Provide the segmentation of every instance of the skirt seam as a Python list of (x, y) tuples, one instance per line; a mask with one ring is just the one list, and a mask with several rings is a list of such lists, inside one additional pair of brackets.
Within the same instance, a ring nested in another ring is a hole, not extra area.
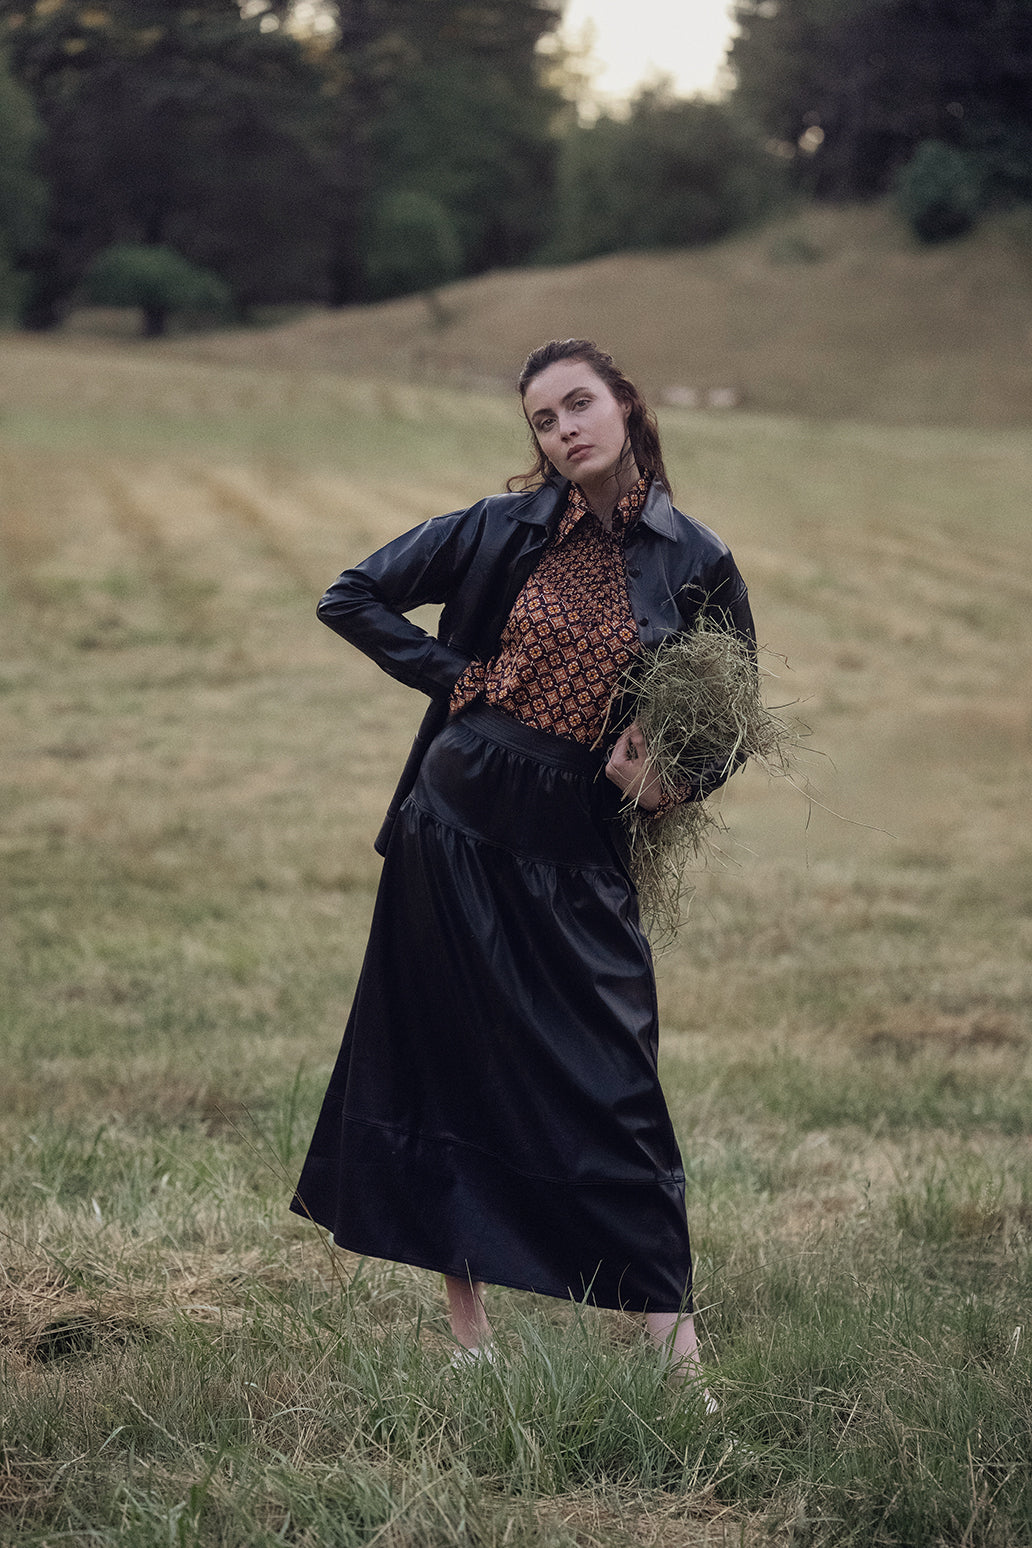
[[(508, 1161), (470, 1142), (455, 1138), (420, 1133), (418, 1137), (421, 1143), (455, 1147), (473, 1152), (504, 1168), (516, 1176), (576, 1188), (620, 1185), (619, 1186), (649, 1188), (670, 1183), (681, 1189), (685, 1184), (685, 1177), (683, 1173), (657, 1171), (652, 1177), (640, 1179), (605, 1176), (581, 1180), (550, 1174), (531, 1172), (514, 1166)], [(407, 1135), (411, 1132), (408, 1128), (374, 1119), (360, 1118), (342, 1111), (340, 1121), (342, 1126), (348, 1124), (371, 1127), (391, 1133)]]
[(482, 845), (505, 854), (525, 865), (536, 865), (547, 867), (550, 871), (567, 873), (582, 872), (598, 872), (619, 877), (626, 882), (630, 880), (627, 873), (618, 863), (606, 864), (569, 864), (543, 858), (532, 857), (456, 823), (448, 822), (419, 803), (411, 793), (404, 803), (418, 811), (423, 819), (446, 832), (460, 834), (471, 843)]

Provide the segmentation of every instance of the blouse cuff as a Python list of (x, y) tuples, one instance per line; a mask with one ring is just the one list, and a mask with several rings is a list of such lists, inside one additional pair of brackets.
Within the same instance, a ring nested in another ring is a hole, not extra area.
[(662, 791), (658, 804), (653, 808), (649, 809), (639, 808), (647, 820), (657, 820), (682, 803), (684, 797), (666, 787)]
[(470, 660), (454, 684), (449, 701), (449, 713), (454, 714), (474, 702), (484, 691), (487, 663), (480, 659), (475, 658)]
[(683, 804), (700, 798), (697, 790), (693, 789), (693, 783), (686, 781), (681, 781), (675, 786), (664, 785), (657, 807), (643, 813), (650, 820), (660, 818)]

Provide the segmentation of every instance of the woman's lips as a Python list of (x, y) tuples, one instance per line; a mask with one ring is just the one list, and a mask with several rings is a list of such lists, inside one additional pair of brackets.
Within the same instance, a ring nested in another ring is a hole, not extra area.
[(579, 460), (582, 455), (589, 453), (593, 448), (587, 444), (583, 444), (573, 447), (567, 454), (567, 460), (571, 462)]

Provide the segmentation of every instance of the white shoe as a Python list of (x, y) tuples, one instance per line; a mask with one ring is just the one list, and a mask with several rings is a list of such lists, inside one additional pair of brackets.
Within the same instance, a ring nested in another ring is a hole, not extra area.
[(670, 1383), (671, 1389), (678, 1393), (688, 1394), (701, 1400), (704, 1413), (708, 1418), (718, 1413), (720, 1409), (719, 1401), (715, 1398), (708, 1388), (702, 1385), (699, 1374), (689, 1374), (685, 1376), (675, 1375)]
[(471, 1367), (481, 1362), (493, 1365), (498, 1362), (494, 1348), (488, 1345), (471, 1348), (461, 1347), (456, 1348), (451, 1355), (450, 1362), (451, 1367), (457, 1370)]

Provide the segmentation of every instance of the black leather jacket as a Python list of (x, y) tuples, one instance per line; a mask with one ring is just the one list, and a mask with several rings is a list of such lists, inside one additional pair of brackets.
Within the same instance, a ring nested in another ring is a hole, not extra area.
[[(471, 658), (493, 658), (512, 605), (548, 544), (566, 504), (569, 485), (565, 480), (526, 493), (493, 495), (464, 510), (434, 518), (393, 541), (339, 577), (320, 600), (317, 616), (396, 679), (432, 697), (374, 847), (383, 855), (396, 812), (413, 785), (426, 747), (447, 719), (450, 690)], [(653, 483), (641, 513), (626, 539), (625, 556), (628, 596), (643, 647), (650, 648), (693, 623), (704, 608), (752, 644), (756, 644), (746, 588), (728, 549), (712, 531), (674, 508), (665, 490)], [(436, 639), (407, 619), (405, 613), (426, 603), (444, 603)], [(726, 770), (716, 770), (699, 794), (706, 795), (724, 781)]]

